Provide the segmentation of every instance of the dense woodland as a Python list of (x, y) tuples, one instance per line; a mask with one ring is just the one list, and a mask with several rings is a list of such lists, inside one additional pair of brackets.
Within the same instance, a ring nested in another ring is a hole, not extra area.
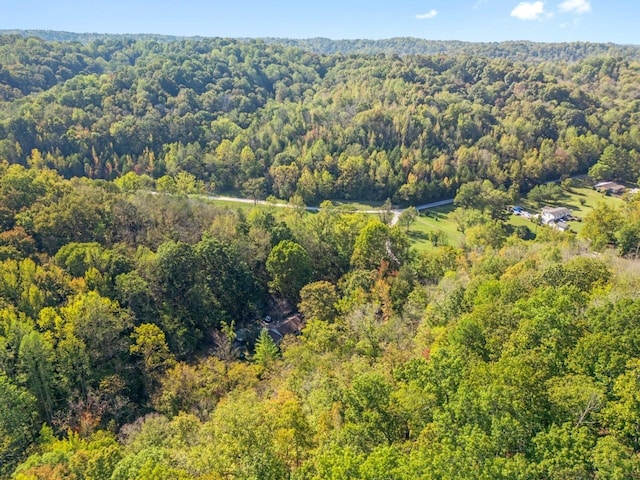
[[(128, 479), (640, 479), (640, 195), (626, 197), (618, 209), (600, 203), (587, 215), (580, 236), (539, 227), (535, 240), (505, 223), (506, 207), (526, 192), (542, 201), (573, 185), (569, 178), (559, 186), (541, 182), (587, 172), (595, 178), (635, 182), (639, 176), (638, 63), (630, 57), (591, 57), (571, 63), (510, 61), (479, 56), (322, 55), (260, 41), (95, 39), (83, 44), (0, 36), (0, 479)], [(392, 227), (386, 217), (353, 212), (324, 201), (317, 214), (304, 211), (303, 202), (348, 198), (414, 202), (453, 196), (465, 242), (415, 251), (402, 220)], [(199, 193), (227, 191), (291, 199), (291, 209), (266, 205), (248, 209), (222, 208)], [(277, 344), (266, 329), (265, 315), (283, 315), (283, 303), (300, 312), (305, 328)]]
[[(307, 204), (330, 198), (382, 200), (411, 204), (453, 196), (462, 183), (481, 178), (518, 193), (539, 183), (583, 172), (598, 164), (594, 177), (636, 181), (639, 171), (640, 131), (638, 125), (640, 63), (627, 56), (590, 57), (570, 64), (550, 61), (528, 63), (474, 55), (323, 55), (274, 44), (218, 39), (167, 42), (106, 38), (85, 44), (6, 36), (0, 38), (0, 156), (12, 163), (26, 164), (34, 151), (40, 162), (67, 177), (80, 176), (110, 180), (130, 172), (148, 175), (168, 188), (180, 173), (191, 175), (209, 192), (243, 191), (258, 196), (274, 195), (285, 200), (299, 194)], [(580, 44), (563, 47), (569, 52), (586, 48)]]
[[(491, 58), (505, 58), (515, 61), (559, 61), (572, 62), (595, 56), (620, 56), (637, 60), (640, 56), (640, 47), (636, 45), (624, 45), (608, 43), (577, 42), (569, 43), (546, 43), (523, 41), (489, 42), (490, 43), (474, 42), (429, 40), (420, 38), (403, 37), (375, 40), (364, 39), (348, 40), (336, 40), (325, 38), (291, 39), (267, 37), (260, 39), (266, 43), (295, 47), (320, 54), (394, 54), (402, 56), (409, 55), (435, 55), (439, 54), (456, 55), (464, 54), (485, 56)], [(162, 42), (185, 40), (203, 40), (203, 37), (181, 37), (153, 34), (128, 34), (122, 35), (91, 33), (79, 33), (44, 30), (0, 30), (0, 34), (9, 35), (18, 35), (26, 38), (35, 37), (50, 41), (80, 42), (85, 44), (97, 40), (113, 39), (148, 40)], [(255, 39), (238, 39), (247, 42), (251, 42)]]

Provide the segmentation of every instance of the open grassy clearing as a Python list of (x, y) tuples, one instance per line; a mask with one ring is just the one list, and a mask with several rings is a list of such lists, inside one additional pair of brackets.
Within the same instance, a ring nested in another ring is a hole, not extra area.
[(434, 247), (433, 243), (429, 240), (429, 234), (438, 231), (443, 232), (446, 236), (446, 244), (454, 246), (460, 245), (464, 238), (463, 234), (457, 230), (457, 224), (450, 218), (450, 214), (454, 209), (454, 205), (446, 205), (422, 211), (410, 227), (408, 234), (414, 246), (417, 250), (427, 250)]
[[(558, 207), (565, 207), (570, 209), (573, 216), (582, 219), (599, 203), (603, 203), (611, 207), (618, 208), (623, 205), (624, 201), (620, 197), (607, 195), (597, 191), (589, 187), (577, 187), (566, 193), (565, 197), (556, 202), (550, 202), (547, 206)], [(518, 224), (530, 226), (535, 224), (531, 221), (520, 216), (511, 215), (509, 223), (514, 225)], [(525, 200), (521, 204), (526, 210), (532, 213), (537, 213), (541, 210), (534, 204)], [(584, 228), (584, 223), (580, 222), (569, 222), (571, 230), (578, 233)]]
[[(447, 244), (458, 247), (464, 239), (464, 235), (457, 230), (457, 225), (451, 218), (451, 213), (456, 209), (452, 204), (423, 211), (410, 228), (409, 235), (414, 247), (419, 251), (430, 249), (434, 247), (428, 236), (431, 232), (442, 231), (447, 237)], [(599, 203), (604, 203), (609, 206), (619, 208), (624, 202), (620, 197), (608, 196), (589, 187), (573, 187), (571, 192), (566, 192), (566, 196), (557, 202), (549, 203), (550, 207), (568, 207), (577, 218), (583, 218)], [(536, 232), (537, 228), (550, 228), (548, 227), (536, 226), (536, 222), (521, 216), (509, 215), (507, 223), (513, 226), (527, 226), (532, 232)], [(523, 199), (519, 204), (527, 211), (533, 214), (539, 213), (540, 208), (536, 205)], [(581, 222), (570, 222), (571, 230), (579, 233), (585, 225)]]

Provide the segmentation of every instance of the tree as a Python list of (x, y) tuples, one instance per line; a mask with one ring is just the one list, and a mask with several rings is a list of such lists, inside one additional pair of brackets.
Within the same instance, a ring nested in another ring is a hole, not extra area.
[(409, 207), (402, 211), (399, 216), (397, 221), (398, 225), (403, 226), (408, 234), (409, 230), (412, 223), (418, 218), (419, 214), (415, 207)]
[(265, 198), (266, 194), (266, 178), (250, 178), (243, 183), (242, 188), (243, 194), (248, 196), (253, 199), (255, 205), (257, 201)]
[(132, 325), (132, 319), (129, 312), (120, 308), (116, 302), (101, 296), (95, 290), (85, 294), (79, 294), (60, 310), (60, 315), (63, 320), (60, 325), (58, 349), (60, 355), (66, 359), (65, 374), (71, 384), (77, 379), (77, 384), (86, 395), (87, 387), (96, 387), (102, 379), (111, 375), (124, 373), (129, 352), (129, 343), (128, 332)]
[(609, 206), (603, 202), (599, 202), (584, 218), (584, 227), (581, 232), (581, 236), (591, 241), (593, 250), (601, 250), (609, 244), (614, 243), (616, 239), (615, 235), (617, 230), (621, 225), (623, 220), (620, 213), (614, 208)]
[(491, 247), (495, 249), (500, 248), (506, 239), (506, 235), (502, 223), (498, 221), (491, 221), (484, 224), (474, 226), (467, 229), (465, 233), (465, 238), (468, 245), (475, 247)]
[(147, 380), (147, 391), (151, 392), (154, 384), (158, 381), (161, 374), (167, 369), (175, 364), (175, 360), (166, 343), (164, 332), (156, 324), (142, 324), (134, 328), (131, 338), (135, 341), (130, 347), (130, 352), (141, 357), (142, 363), (142, 370)]
[(192, 350), (203, 340), (206, 330), (214, 326), (219, 318), (220, 311), (215, 299), (200, 274), (200, 261), (193, 246), (185, 242), (168, 241), (161, 245), (152, 261), (149, 275), (152, 292), (159, 307), (162, 329), (165, 333), (172, 352), (185, 353)]
[(528, 199), (538, 204), (538, 206), (542, 206), (546, 204), (558, 201), (564, 194), (562, 187), (555, 183), (546, 183), (548, 184), (537, 185), (532, 188), (527, 195)]
[(19, 361), (21, 365), (21, 370), (27, 375), (27, 384), (30, 390), (37, 399), (40, 407), (46, 418), (51, 421), (53, 417), (54, 407), (54, 353), (51, 345), (47, 343), (41, 334), (36, 331), (31, 331), (21, 339), (18, 355)]
[(331, 283), (327, 281), (320, 281), (306, 284), (300, 291), (300, 301), (298, 308), (307, 320), (317, 319), (330, 322), (334, 321), (337, 316), (336, 304), (339, 298), (335, 286)]
[(455, 206), (459, 207), (475, 209), (485, 213), (493, 219), (498, 219), (504, 216), (507, 206), (511, 200), (507, 193), (497, 189), (493, 185), (489, 180), (479, 180), (463, 184), (459, 189), (455, 197), (454, 202)]
[(13, 468), (21, 459), (34, 439), (36, 431), (35, 427), (37, 415), (36, 400), (31, 394), (24, 389), (17, 386), (2, 372), (0, 372), (0, 417), (0, 475), (7, 476), (12, 472)]
[(279, 356), (279, 350), (272, 338), (267, 329), (262, 329), (255, 346), (254, 356), (253, 357), (254, 361), (263, 367), (267, 368), (272, 365)]
[(225, 314), (233, 319), (244, 320), (254, 315), (261, 300), (262, 289), (252, 272), (235, 245), (227, 244), (206, 233), (200, 242), (196, 244), (193, 250), (197, 260), (198, 278), (215, 298), (221, 310), (221, 315)]
[(351, 265), (357, 268), (370, 269), (376, 269), (380, 267), (383, 262), (387, 262), (395, 271), (407, 259), (408, 251), (408, 240), (404, 232), (390, 227), (384, 224), (378, 218), (372, 218), (359, 233), (355, 241), (353, 252), (351, 259)]
[(626, 371), (616, 379), (613, 388), (614, 400), (609, 403), (602, 411), (602, 416), (605, 424), (617, 436), (622, 439), (636, 451), (640, 446), (640, 431), (639, 427), (640, 423), (640, 378), (638, 375), (640, 372), (640, 361), (636, 359), (628, 361)]
[(596, 164), (589, 169), (589, 176), (597, 180), (611, 180), (632, 181), (636, 179), (639, 172), (637, 166), (637, 162), (634, 162), (628, 150), (614, 145), (610, 145), (605, 148)]
[(595, 437), (589, 429), (584, 427), (575, 428), (572, 424), (564, 424), (559, 426), (554, 424), (548, 431), (541, 433), (535, 437), (536, 455), (539, 460), (536, 469), (542, 477), (553, 478), (588, 478), (592, 476), (591, 452), (595, 444)]
[(625, 221), (615, 234), (618, 245), (618, 250), (621, 255), (627, 255), (633, 258), (639, 258), (640, 252), (640, 223), (635, 223), (631, 221)]
[(288, 240), (284, 240), (274, 246), (269, 255), (266, 262), (266, 268), (271, 277), (269, 284), (270, 289), (295, 303), (299, 300), (300, 294), (300, 290), (312, 279), (313, 268), (311, 260), (307, 252), (302, 246), (295, 242)]
[(599, 439), (593, 451), (593, 464), (596, 471), (596, 478), (606, 478), (612, 480), (622, 480), (640, 477), (640, 460), (633, 450), (612, 435), (608, 435)]

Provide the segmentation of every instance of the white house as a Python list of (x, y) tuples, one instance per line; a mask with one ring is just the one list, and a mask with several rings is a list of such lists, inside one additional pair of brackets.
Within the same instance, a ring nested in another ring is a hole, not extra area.
[(571, 215), (570, 209), (563, 207), (543, 207), (541, 211), (541, 218), (543, 223), (546, 224), (567, 218)]

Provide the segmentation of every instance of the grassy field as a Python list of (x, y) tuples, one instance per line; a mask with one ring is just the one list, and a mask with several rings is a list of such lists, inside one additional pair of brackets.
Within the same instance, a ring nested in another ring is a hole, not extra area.
[[(550, 203), (549, 206), (558, 207), (565, 207), (570, 209), (573, 216), (582, 219), (599, 203), (603, 203), (611, 207), (618, 208), (624, 203), (620, 197), (608, 196), (593, 189), (588, 187), (580, 187), (578, 188), (573, 188), (571, 192), (568, 192), (566, 197), (556, 202)], [(527, 210), (532, 213), (540, 212), (538, 207), (525, 201), (520, 204)], [(577, 233), (581, 231), (584, 225), (582, 222), (569, 222), (571, 230)], [(512, 216), (510, 223), (514, 224), (519, 221), (527, 222), (532, 225), (530, 221), (521, 217), (516, 216)], [(518, 224), (525, 224), (527, 223), (516, 223)]]
[[(457, 226), (450, 216), (455, 208), (453, 204), (424, 211), (411, 226), (408, 234), (417, 250), (427, 250), (433, 248), (433, 243), (428, 239), (431, 232), (441, 231), (446, 235), (448, 245), (459, 246), (465, 236), (457, 230)], [(551, 203), (547, 206), (568, 207), (576, 218), (583, 218), (600, 202), (612, 207), (619, 207), (624, 203), (620, 197), (607, 196), (589, 187), (579, 187), (574, 189), (558, 202)], [(511, 215), (507, 222), (513, 226), (527, 226), (531, 231), (536, 231), (536, 224), (531, 220), (521, 216)], [(533, 214), (537, 213), (541, 210), (538, 206), (524, 200), (519, 203), (524, 209)], [(585, 224), (581, 222), (570, 222), (571, 229), (579, 234)]]
[(437, 207), (427, 210), (421, 212), (419, 217), (412, 223), (408, 234), (413, 243), (414, 247), (418, 250), (425, 250), (435, 247), (429, 239), (429, 233), (441, 231), (446, 237), (446, 243), (453, 246), (457, 246), (462, 242), (464, 235), (458, 231), (456, 223), (450, 218), (450, 214), (454, 209), (453, 205), (448, 205)]

